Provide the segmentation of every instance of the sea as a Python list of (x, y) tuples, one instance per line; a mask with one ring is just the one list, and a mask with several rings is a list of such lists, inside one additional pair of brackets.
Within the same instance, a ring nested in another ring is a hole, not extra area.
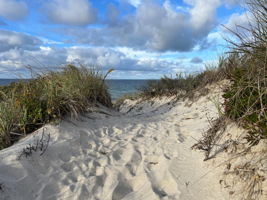
[[(121, 80), (116, 79), (110, 80), (110, 79), (105, 81), (109, 89), (109, 92), (113, 101), (114, 101), (125, 95), (130, 95), (135, 93), (139, 91), (139, 89), (145, 86), (149, 80), (132, 80), (134, 79), (126, 80), (125, 79)], [(7, 85), (13, 82), (21, 81), (18, 79), (0, 79), (0, 85)]]

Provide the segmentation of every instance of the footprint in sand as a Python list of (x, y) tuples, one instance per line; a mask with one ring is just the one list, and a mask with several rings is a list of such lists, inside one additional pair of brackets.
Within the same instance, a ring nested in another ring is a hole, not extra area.
[(104, 174), (101, 176), (96, 176), (95, 179), (95, 183), (92, 189), (92, 192), (97, 199), (101, 199), (101, 197), (103, 189), (104, 184), (106, 179), (106, 175)]
[(74, 173), (70, 173), (70, 175), (69, 173), (67, 177), (71, 182), (75, 183), (79, 182), (78, 181), (77, 177), (79, 177)]
[(182, 143), (185, 141), (185, 136), (183, 134), (179, 133), (178, 136), (178, 141)]
[(145, 170), (147, 174), (149, 180), (152, 186), (152, 188), (155, 194), (161, 199), (179, 199), (180, 194), (178, 188), (177, 181), (176, 183), (175, 179), (170, 172), (168, 168), (168, 165), (166, 165), (166, 162), (163, 157), (156, 162), (151, 162), (153, 161), (148, 162), (146, 170)]
[(127, 181), (125, 177), (124, 178), (122, 174), (119, 174), (118, 179), (118, 183), (116, 187), (113, 192), (112, 196), (112, 200), (120, 200), (128, 194), (132, 192), (133, 192), (133, 190), (129, 183)]
[(76, 188), (75, 185), (76, 184), (73, 184), (69, 186), (70, 191), (73, 192), (74, 192), (75, 188)]
[[(72, 156), (71, 154), (65, 152), (61, 152), (57, 154), (59, 155), (58, 156), (59, 160), (60, 160), (65, 163), (70, 161), (70, 160)], [(67, 148), (68, 151), (69, 149), (69, 151), (72, 149)], [(62, 149), (64, 149), (63, 146)]]
[(73, 162), (67, 162), (61, 165), (61, 169), (65, 172), (69, 172), (73, 170), (74, 166)]
[(84, 149), (88, 149), (89, 147), (89, 140), (90, 142), (89, 134), (87, 132), (83, 131), (79, 131), (80, 137), (80, 141), (79, 141), (82, 148)]
[(87, 188), (86, 185), (83, 184), (81, 188), (80, 195), (79, 196), (79, 200), (86, 200), (91, 199), (89, 197), (91, 196), (90, 193)]
[(123, 148), (120, 143), (117, 147), (119, 149), (114, 150), (110, 158), (111, 162), (115, 162), (113, 163), (120, 165), (124, 165), (129, 159), (133, 152), (133, 149), (132, 145), (125, 145)]
[(134, 150), (133, 154), (132, 155), (131, 159), (126, 165), (126, 166), (131, 174), (132, 176), (136, 176), (137, 171), (140, 164), (142, 160), (142, 156), (141, 154), (138, 150)]

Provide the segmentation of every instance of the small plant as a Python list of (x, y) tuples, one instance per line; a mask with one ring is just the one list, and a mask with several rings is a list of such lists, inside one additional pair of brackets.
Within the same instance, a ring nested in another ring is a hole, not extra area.
[(34, 152), (40, 151), (40, 156), (42, 156), (46, 151), (48, 147), (50, 139), (50, 133), (45, 135), (44, 132), (44, 128), (42, 134), (42, 135), (40, 139), (38, 138), (35, 143), (36, 144), (30, 144), (26, 146), (18, 157), (18, 159), (21, 159), (22, 156), (25, 156), (26, 158), (32, 155), (33, 151)]
[[(222, 136), (225, 130), (226, 126), (226, 121), (224, 117), (221, 117), (215, 120), (211, 121), (210, 122), (210, 129), (204, 133), (203, 134), (202, 138), (195, 144), (192, 147), (192, 149), (196, 149), (205, 151), (205, 156), (204, 161), (208, 160), (215, 157), (217, 153), (225, 149), (229, 143), (229, 141), (228, 141), (223, 145), (218, 145), (218, 143)], [(211, 155), (212, 151), (214, 151), (214, 154)], [(214, 150), (216, 146), (217, 150)]]

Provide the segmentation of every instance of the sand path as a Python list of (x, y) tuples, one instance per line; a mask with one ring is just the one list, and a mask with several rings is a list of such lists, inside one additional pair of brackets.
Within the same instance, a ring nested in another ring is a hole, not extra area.
[[(174, 102), (170, 100), (163, 100), (154, 102), (146, 102), (133, 107), (125, 105), (120, 112), (99, 108), (97, 113), (88, 114), (75, 121), (65, 121), (56, 126), (49, 125), (11, 147), (0, 152), (0, 199), (13, 200), (45, 199), (50, 200), (56, 199), (115, 200), (216, 200), (230, 199), (221, 190), (217, 173), (211, 164), (203, 162), (203, 153), (191, 150), (191, 147), (195, 142), (208, 127), (208, 118), (217, 117), (216, 109), (209, 97), (203, 97), (190, 107), (186, 106), (184, 102)], [(28, 144), (35, 144), (40, 138), (43, 131), (46, 138), (50, 134), (49, 146), (42, 156), (39, 149), (28, 157), (22, 156), (18, 160), (18, 156)]]

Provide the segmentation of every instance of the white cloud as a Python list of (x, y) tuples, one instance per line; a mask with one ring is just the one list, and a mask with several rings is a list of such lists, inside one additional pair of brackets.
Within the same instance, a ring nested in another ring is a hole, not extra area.
[[(245, 29), (249, 29), (251, 25), (253, 25), (255, 19), (254, 18), (252, 14), (248, 11), (240, 14), (239, 13), (235, 13), (231, 15), (228, 21), (225, 25), (226, 28), (232, 31), (239, 31), (243, 29), (243, 32)], [(225, 31), (225, 28), (224, 29)]]
[(148, 70), (154, 71), (159, 69), (157, 69), (149, 66), (148, 64), (144, 65), (140, 65), (140, 59), (128, 57), (128, 55), (114, 49), (101, 47), (79, 47), (75, 46), (67, 49), (68, 56), (67, 60), (68, 62), (81, 63), (91, 66), (98, 66), (104, 69), (114, 68), (115, 70), (126, 71), (150, 71)]
[(138, 7), (140, 5), (142, 0), (128, 0), (129, 3), (135, 7)]
[(191, 16), (191, 22), (194, 27), (196, 30), (203, 29), (209, 29), (209, 27), (214, 25), (215, 21), (216, 17), (215, 19), (216, 10), (220, 5), (221, 4), (220, 0), (204, 0), (206, 1), (200, 0), (185, 0), (185, 2), (193, 6), (194, 7), (190, 10)]
[(236, 42), (234, 43), (239, 43), (240, 41), (240, 37), (244, 40), (253, 42), (253, 36), (251, 30), (257, 29), (256, 20), (252, 13), (248, 12), (250, 11), (246, 11), (242, 13), (235, 13), (230, 16), (228, 20), (220, 30), (224, 36), (229, 41)]
[(157, 52), (150, 52), (142, 50), (135, 50), (131, 48), (125, 47), (114, 47), (116, 48), (111, 48), (114, 49), (116, 51), (120, 52), (126, 55), (128, 55), (126, 56), (133, 59), (150, 58), (154, 58), (158, 59), (162, 54)]
[[(160, 58), (157, 53), (147, 53), (141, 56), (141, 51), (136, 51), (132, 49), (128, 48), (115, 48), (93, 47), (81, 47), (76, 46), (72, 47), (66, 48), (67, 54), (68, 56), (67, 61), (73, 63), (80, 63), (85, 64), (89, 66), (99, 66), (101, 69), (106, 70), (111, 68), (116, 69), (114, 73), (127, 71), (128, 72), (144, 73), (149, 76), (158, 74), (158, 78), (164, 74), (170, 74), (174, 75), (178, 72), (183, 72), (198, 71), (202, 70), (202, 66), (200, 66), (198, 62), (196, 66), (194, 63), (190, 63), (190, 59), (186, 59), (170, 58), (171, 59), (164, 58)], [(141, 78), (137, 76), (136, 78)]]
[(53, 23), (78, 26), (83, 26), (94, 23), (97, 19), (96, 12), (92, 7), (90, 2), (87, 0), (51, 0), (53, 1), (47, 3), (46, 8), (46, 13), (48, 17)]
[(20, 20), (26, 17), (28, 13), (28, 9), (26, 3), (21, 1), (13, 0), (0, 0), (0, 16), (5, 18), (9, 20)]
[(27, 35), (23, 33), (15, 32), (11, 31), (3, 30), (0, 29), (0, 52), (8, 51), (11, 49), (17, 48), (18, 49), (35, 50), (39, 49), (40, 44), (42, 44), (42, 42), (37, 38), (33, 36)]

